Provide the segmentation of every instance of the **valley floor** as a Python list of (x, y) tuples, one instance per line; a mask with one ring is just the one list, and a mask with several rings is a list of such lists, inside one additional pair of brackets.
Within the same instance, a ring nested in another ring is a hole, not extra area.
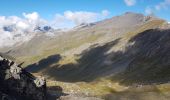
[[(47, 84), (49, 88), (49, 92), (54, 94), (59, 92), (59, 90), (61, 94), (59, 97), (61, 98), (58, 100), (169, 100), (170, 98), (170, 85), (169, 83), (157, 85), (151, 84), (153, 85), (148, 85), (124, 86), (117, 83), (106, 80), (100, 80), (102, 81), (87, 83), (84, 82), (70, 83), (55, 81), (48, 81)], [(60, 86), (62, 87), (59, 87)]]

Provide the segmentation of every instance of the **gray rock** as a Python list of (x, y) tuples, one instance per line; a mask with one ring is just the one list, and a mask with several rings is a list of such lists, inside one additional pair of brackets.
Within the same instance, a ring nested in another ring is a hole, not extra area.
[[(45, 100), (47, 99), (46, 94), (46, 83), (45, 79), (40, 77), (38, 78), (35, 77), (31, 74), (17, 65), (16, 63), (12, 61), (2, 57), (1, 55), (0, 57), (0, 100)], [(12, 99), (15, 98), (17, 99)]]

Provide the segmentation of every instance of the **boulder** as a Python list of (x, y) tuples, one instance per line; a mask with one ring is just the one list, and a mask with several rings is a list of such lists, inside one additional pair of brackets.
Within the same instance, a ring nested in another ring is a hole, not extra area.
[(45, 100), (47, 99), (46, 94), (46, 83), (45, 79), (41, 77), (37, 77), (33, 76), (33, 75), (22, 68), (14, 62), (8, 59), (4, 58), (1, 55), (0, 58), (0, 99), (3, 100)]

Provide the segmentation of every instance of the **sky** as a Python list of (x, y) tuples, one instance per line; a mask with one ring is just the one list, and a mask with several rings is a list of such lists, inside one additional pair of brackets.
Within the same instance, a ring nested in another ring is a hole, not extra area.
[(170, 22), (170, 0), (0, 0), (0, 47), (5, 46), (9, 46), (19, 42), (20, 41), (27, 41), (32, 38), (35, 34), (33, 33), (36, 27), (38, 26), (42, 27), (47, 25), (52, 27), (56, 29), (71, 28), (75, 26), (79, 25), (83, 23), (89, 23), (98, 21), (115, 16), (120, 15), (126, 12), (132, 12), (141, 13), (145, 15), (154, 15)]
[(111, 17), (113, 16), (122, 14), (122, 13), (130, 11), (131, 12), (137, 12), (145, 14), (154, 13), (155, 15), (170, 21), (170, 15), (169, 17), (170, 11), (170, 0), (0, 0), (0, 15), (5, 16), (16, 16), (23, 17), (22, 15), (24, 12), (27, 13), (37, 12), (41, 17), (48, 20), (52, 20), (56, 14), (62, 14), (66, 11), (70, 11), (75, 12), (82, 11), (99, 13), (103, 10), (106, 10), (110, 12), (110, 15), (107, 17)]

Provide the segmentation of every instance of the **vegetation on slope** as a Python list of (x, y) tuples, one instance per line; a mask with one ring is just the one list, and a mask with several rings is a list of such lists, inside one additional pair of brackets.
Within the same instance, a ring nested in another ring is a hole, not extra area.
[[(105, 97), (112, 97), (116, 95), (118, 97), (122, 95), (127, 97), (135, 95), (136, 92), (140, 90), (139, 95), (137, 95), (142, 97), (144, 92), (148, 93), (152, 92), (154, 96), (157, 95), (157, 89), (159, 85), (155, 87), (151, 88), (144, 86), (138, 90), (138, 88), (133, 87), (129, 87), (129, 85), (136, 84), (142, 84), (159, 81), (160, 82), (167, 83), (162, 81), (165, 80), (169, 77), (168, 63), (164, 63), (166, 60), (169, 54), (169, 47), (168, 43), (169, 31), (167, 30), (163, 31), (155, 29), (161, 27), (166, 23), (162, 20), (158, 19), (153, 19), (133, 26), (133, 28), (128, 28), (123, 31), (119, 29), (122, 32), (120, 32), (115, 28), (109, 28), (105, 26), (98, 27), (97, 25), (90, 28), (85, 28), (62, 35), (56, 38), (51, 40), (47, 43), (40, 45), (42, 51), (34, 55), (26, 56), (22, 56), (18, 58), (18, 61), (27, 61), (24, 65), (28, 67), (26, 68), (33, 73), (44, 75), (49, 79), (48, 86), (54, 86), (59, 85), (65, 89), (65, 91), (69, 93), (78, 91), (79, 93)], [(165, 90), (159, 87), (158, 91), (163, 91)], [(161, 61), (164, 59), (165, 61)]]

